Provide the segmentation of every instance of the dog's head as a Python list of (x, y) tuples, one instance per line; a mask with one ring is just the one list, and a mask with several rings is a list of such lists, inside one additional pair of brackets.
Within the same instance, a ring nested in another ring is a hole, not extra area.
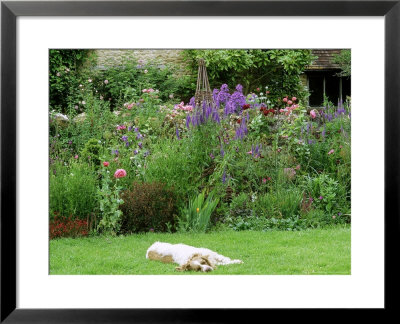
[(176, 268), (176, 270), (181, 271), (191, 270), (194, 271), (200, 271), (205, 272), (212, 271), (216, 268), (214, 264), (209, 260), (207, 256), (203, 256), (198, 254), (195, 254), (188, 262), (181, 266)]

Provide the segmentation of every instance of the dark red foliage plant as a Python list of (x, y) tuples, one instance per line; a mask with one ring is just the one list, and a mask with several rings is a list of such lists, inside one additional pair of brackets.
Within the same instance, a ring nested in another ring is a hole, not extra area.
[(88, 224), (86, 220), (75, 219), (71, 216), (67, 217), (61, 216), (56, 214), (50, 221), (50, 239), (65, 237), (80, 237), (88, 235)]

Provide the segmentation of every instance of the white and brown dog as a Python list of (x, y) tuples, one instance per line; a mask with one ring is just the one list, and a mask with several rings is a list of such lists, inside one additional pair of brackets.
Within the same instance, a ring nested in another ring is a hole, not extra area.
[(211, 250), (204, 248), (198, 248), (183, 244), (173, 244), (160, 242), (156, 242), (148, 248), (146, 255), (146, 258), (152, 260), (158, 260), (167, 263), (175, 263), (179, 265), (176, 269), (179, 271), (191, 270), (207, 272), (215, 269), (217, 265), (238, 264), (243, 262), (240, 260), (232, 260)]

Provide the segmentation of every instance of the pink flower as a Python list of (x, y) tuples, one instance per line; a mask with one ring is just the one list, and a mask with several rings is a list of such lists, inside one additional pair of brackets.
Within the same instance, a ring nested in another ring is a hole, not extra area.
[(143, 89), (142, 92), (145, 93), (147, 92), (147, 89)]
[(290, 100), (287, 101), (288, 105), (292, 105), (293, 102)]
[(114, 174), (114, 177), (117, 178), (122, 178), (126, 176), (127, 174), (125, 170), (123, 169), (117, 169)]
[(264, 184), (268, 181), (267, 180), (266, 178), (263, 178), (262, 181)]
[(331, 149), (328, 153), (328, 155), (330, 155), (334, 153), (334, 149)]
[(295, 170), (299, 170), (301, 166), (299, 165), (298, 164), (295, 168)]
[(310, 111), (310, 115), (313, 119), (316, 118), (316, 112), (314, 109)]
[(75, 155), (74, 158), (77, 159), (78, 159), (78, 155)]
[(292, 100), (293, 102), (297, 100), (297, 98), (296, 97), (292, 97)]
[(288, 103), (288, 98), (286, 97), (281, 100), (286, 103), (287, 101)]
[(105, 162), (107, 161), (103, 162), (103, 164), (106, 168), (107, 167), (109, 166), (109, 162)]
[(108, 84), (110, 82), (108, 80), (104, 80), (104, 84)]
[(332, 218), (335, 219), (336, 217), (336, 215), (333, 215)]

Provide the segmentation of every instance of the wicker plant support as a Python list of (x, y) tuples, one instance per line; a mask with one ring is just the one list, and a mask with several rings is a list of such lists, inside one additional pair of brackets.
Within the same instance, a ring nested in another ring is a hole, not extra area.
[(199, 65), (197, 83), (195, 97), (195, 105), (198, 107), (202, 107), (203, 102), (205, 102), (207, 106), (212, 106), (214, 107), (215, 105), (209, 83), (207, 73), (206, 67), (204, 59), (199, 59)]

